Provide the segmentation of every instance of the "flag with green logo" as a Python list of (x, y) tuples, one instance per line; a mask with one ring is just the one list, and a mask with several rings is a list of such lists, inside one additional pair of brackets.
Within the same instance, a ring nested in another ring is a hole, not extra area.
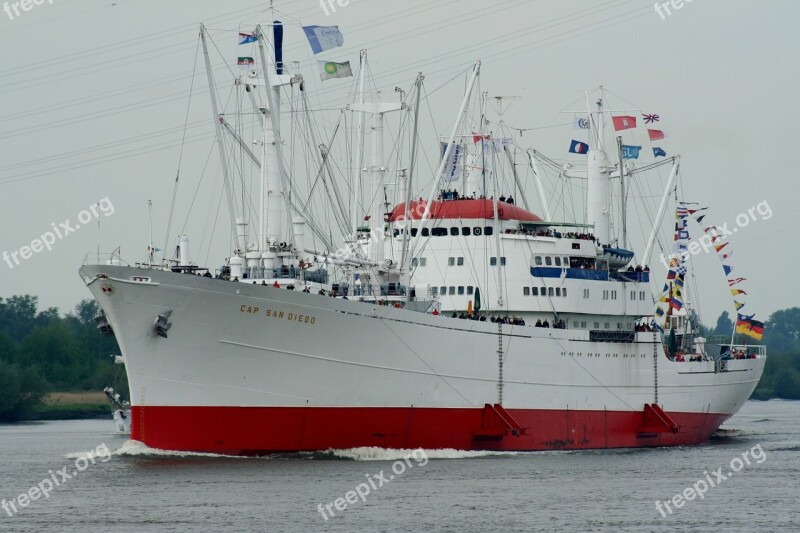
[(349, 61), (341, 63), (317, 60), (320, 68), (320, 76), (323, 81), (330, 79), (349, 77), (353, 76)]

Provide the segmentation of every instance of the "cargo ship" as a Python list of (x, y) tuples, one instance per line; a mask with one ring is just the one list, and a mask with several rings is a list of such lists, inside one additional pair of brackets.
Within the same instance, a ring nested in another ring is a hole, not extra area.
[[(259, 26), (252, 34), (256, 59), (233, 83), (253, 100), (261, 135), (261, 154), (255, 154), (228, 123), (212, 91), (213, 114), (229, 205), (235, 201), (221, 137), (229, 135), (260, 173), (257, 224), (231, 209), (231, 254), (220, 267), (201, 266), (192, 260), (188, 236), (180, 235), (174, 257), (156, 260), (152, 241), (145, 260), (128, 264), (117, 254), (84, 262), (79, 274), (104, 312), (96, 319), (102, 332), (115, 335), (123, 354), (131, 395), (131, 437), (153, 448), (243, 455), (365, 447), (521, 451), (670, 446), (703, 443), (743, 405), (758, 383), (767, 357), (764, 347), (702, 338), (689, 302), (674, 305), (683, 261), (672, 262), (665, 294), (650, 267), (657, 228), (663, 225), (679, 170), (679, 157), (664, 160), (672, 168), (645, 250), (635, 250), (625, 235), (626, 194), (615, 193), (635, 173), (605, 132), (612, 119), (601, 90), (587, 96), (585, 169), (563, 164), (562, 174), (579, 174), (587, 186), (583, 212), (570, 221), (555, 217), (557, 200), (545, 195), (536, 151), (528, 150), (535, 188), (518, 176), (503, 130), (486, 131), (486, 94), (473, 94), (482, 65), (476, 62), (466, 74), (463, 99), (450, 135), (439, 137), (440, 159), (432, 175), (418, 165), (417, 129), (423, 75), (399, 102), (369, 102), (364, 90), (367, 54), (362, 51), (354, 101), (345, 106), (357, 126), (356, 156), (349, 185), (354, 198), (347, 200), (331, 164), (331, 147), (313, 141), (320, 179), (331, 198), (326, 212), (316, 213), (297, 191), (297, 170), (283, 150), (281, 103), (294, 90), (293, 102), (303, 101), (304, 79), (287, 71), (280, 57), (282, 28), (277, 22), (266, 32)], [(406, 147), (410, 163), (389, 180), (383, 145), (384, 114), (405, 113), (412, 141)], [(210, 87), (215, 88), (205, 29), (201, 28)], [(331, 238), (330, 220), (343, 228), (340, 241)], [(530, 189), (538, 191), (540, 214), (531, 207)], [(469, 127), (469, 111), (477, 109), (479, 126)], [(364, 138), (369, 129), (371, 159), (367, 164)], [(676, 205), (677, 221), (686, 220), (687, 208)], [(685, 230), (676, 224), (676, 244)]]

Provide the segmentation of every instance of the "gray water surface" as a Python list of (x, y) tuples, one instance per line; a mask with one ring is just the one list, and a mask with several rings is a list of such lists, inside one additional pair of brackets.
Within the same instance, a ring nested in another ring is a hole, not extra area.
[[(510, 454), (431, 452), (403, 461), (408, 453), (371, 450), (250, 458), (170, 454), (147, 450), (114, 433), (112, 422), (99, 420), (32, 423), (0, 426), (0, 497), (8, 501), (48, 478), (66, 466), (69, 474), (85, 467), (50, 493), (11, 514), (0, 509), (0, 531), (148, 532), (153, 531), (417, 531), (475, 532), (492, 531), (740, 531), (799, 532), (800, 524), (797, 502), (800, 495), (800, 401), (749, 402), (707, 445), (676, 448)], [(721, 468), (726, 479), (692, 500), (662, 517), (655, 500), (667, 501)], [(346, 493), (373, 480), (364, 501), (346, 502)], [(115, 453), (109, 458), (88, 459), (86, 453), (104, 445)], [(335, 517), (323, 518), (318, 505), (330, 504)], [(747, 451), (750, 464), (733, 460)]]

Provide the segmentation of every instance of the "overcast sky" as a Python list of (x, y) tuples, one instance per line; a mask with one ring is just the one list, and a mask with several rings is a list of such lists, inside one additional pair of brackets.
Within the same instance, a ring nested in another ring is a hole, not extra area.
[[(747, 278), (748, 309), (762, 319), (778, 309), (796, 305), (800, 292), (789, 276), (800, 260), (796, 246), (800, 217), (796, 204), (799, 187), (791, 157), (800, 141), (797, 105), (800, 3), (795, 0), (695, 0), (660, 16), (650, 0), (499, 0), (491, 3), (477, 0), (354, 0), (327, 16), (317, 0), (276, 0), (280, 18), (287, 24), (285, 62), (301, 61), (313, 104), (341, 106), (352, 88), (351, 79), (326, 82), (324, 94), (299, 24), (340, 25), (346, 44), (324, 58), (357, 63), (359, 48), (368, 48), (375, 87), (392, 96), (397, 85), (408, 89), (418, 71), (425, 73), (428, 91), (440, 86), (482, 59), (481, 89), (496, 95), (519, 96), (504, 118), (512, 126), (529, 129), (520, 141), (562, 159), (570, 140), (581, 133), (562, 125), (572, 117), (561, 113), (585, 91), (603, 84), (610, 92), (610, 102), (661, 115), (660, 128), (670, 133), (662, 147), (682, 157), (682, 198), (713, 207), (713, 223), (735, 226), (736, 216), (765, 201), (774, 216), (751, 223), (730, 238), (736, 275)], [(250, 0), (46, 0), (27, 11), (0, 13), (0, 208), (0, 252), (14, 252), (69, 218), (73, 226), (79, 213), (106, 196), (115, 209), (109, 217), (99, 210), (100, 229), (94, 220), (13, 268), (0, 261), (0, 298), (24, 293), (38, 296), (41, 304), (67, 310), (89, 295), (76, 273), (86, 254), (100, 248), (105, 253), (118, 246), (128, 262), (143, 259), (149, 236), (147, 200), (153, 200), (154, 241), (163, 246), (196, 58), (198, 22), (205, 21), (222, 54), (236, 57), (235, 33), (268, 19), (267, 3)], [(198, 244), (207, 232), (220, 190), (209, 185), (193, 199), (209, 153), (213, 131), (205, 78), (198, 62), (181, 166), (181, 180), (171, 234), (183, 228)], [(733, 310), (718, 260), (712, 255), (696, 258), (700, 307), (704, 322), (712, 324), (723, 309)], [(439, 134), (446, 134), (458, 107), (457, 90), (449, 88), (456, 97), (439, 101), (429, 112)], [(217, 267), (229, 253), (226, 239), (216, 239), (207, 263)], [(215, 59), (218, 86), (230, 85), (229, 67)], [(202, 178), (209, 184), (220, 178), (217, 164)]]

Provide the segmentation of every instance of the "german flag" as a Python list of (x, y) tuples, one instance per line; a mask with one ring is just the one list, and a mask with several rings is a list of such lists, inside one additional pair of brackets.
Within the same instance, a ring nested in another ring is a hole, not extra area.
[(736, 332), (750, 337), (759, 341), (762, 339), (764, 326), (763, 322), (757, 321), (750, 316), (742, 315), (737, 313)]

